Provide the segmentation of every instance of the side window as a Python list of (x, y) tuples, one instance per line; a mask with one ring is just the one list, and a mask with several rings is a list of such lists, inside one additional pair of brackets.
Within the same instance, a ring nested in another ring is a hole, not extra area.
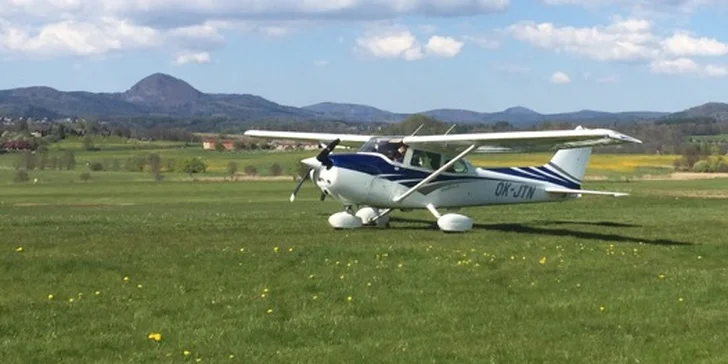
[[(453, 173), (466, 173), (468, 170), (467, 165), (462, 159), (456, 162), (456, 163), (446, 170), (446, 172)], [(450, 160), (449, 158), (448, 161)]]
[(412, 157), (410, 164), (411, 166), (434, 170), (440, 167), (440, 156), (439, 154), (418, 150), (413, 150)]

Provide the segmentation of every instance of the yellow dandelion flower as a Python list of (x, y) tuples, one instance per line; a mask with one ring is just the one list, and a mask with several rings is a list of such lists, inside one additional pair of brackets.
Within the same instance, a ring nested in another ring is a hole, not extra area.
[(137, 288), (141, 288), (144, 286), (142, 284), (138, 284), (137, 287)]
[(198, 362), (198, 363), (202, 361), (202, 359), (200, 358), (196, 358), (196, 362)]
[(313, 279), (315, 276), (316, 275), (313, 274), (309, 275), (309, 279)]
[(269, 289), (268, 288), (264, 288), (263, 291), (264, 293), (268, 293), (269, 291)]
[(293, 252), (294, 248), (292, 247), (288, 249), (288, 252)]
[(543, 265), (544, 264), (546, 263), (547, 259), (546, 257), (542, 257), (539, 259), (539, 263)]
[(665, 277), (665, 275), (663, 274), (659, 274), (658, 277), (660, 279), (664, 279)]
[(95, 295), (100, 295), (101, 292), (99, 291), (95, 291)]
[(312, 298), (313, 300), (317, 300), (318, 298), (317, 294), (316, 296), (315, 294)]
[(367, 282), (367, 287), (371, 287), (371, 282)]
[(75, 301), (74, 298), (70, 298), (67, 300), (71, 303), (73, 303)]
[(678, 300), (679, 302), (683, 302), (683, 298), (681, 297), (679, 297)]
[(192, 354), (191, 353), (189, 350), (184, 350), (183, 353), (184, 356), (188, 356)]
[(606, 310), (605, 309), (605, 307), (604, 306), (600, 306), (599, 310), (602, 311)]
[(17, 252), (23, 252), (24, 250), (25, 249), (21, 246), (19, 246), (14, 250)]
[(348, 296), (347, 299), (347, 301), (351, 302), (353, 300), (352, 296)]
[(122, 278), (124, 279), (123, 280), (127, 282), (131, 279), (127, 276), (126, 276)]
[(398, 268), (402, 268), (403, 266), (402, 262), (401, 264), (400, 262), (398, 265)]
[(267, 295), (264, 293), (262, 295), (261, 293), (261, 298), (266, 298)]
[(161, 333), (151, 333), (148, 335), (148, 339), (152, 340), (156, 342), (157, 342), (161, 341), (162, 337)]
[(341, 275), (340, 278), (341, 279), (343, 280), (344, 279), (344, 275)]
[(511, 256), (510, 258), (511, 260), (515, 260), (515, 256)]
[(230, 354), (229, 357), (229, 359), (233, 359), (235, 356), (232, 354)]
[(276, 253), (280, 252), (279, 251), (279, 246), (278, 248), (277, 246), (273, 248), (273, 252)]
[(265, 312), (268, 314), (272, 313), (273, 311), (273, 309), (269, 309)]
[(54, 295), (53, 294), (49, 294), (48, 297), (49, 300), (53, 300), (54, 299)]

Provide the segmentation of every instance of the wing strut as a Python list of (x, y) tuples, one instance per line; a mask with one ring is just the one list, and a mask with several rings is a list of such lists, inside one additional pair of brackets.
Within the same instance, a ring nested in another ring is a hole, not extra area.
[(435, 171), (427, 177), (401, 195), (394, 198), (392, 202), (399, 202), (410, 195), (415, 192), (424, 185), (428, 183), (449, 168), (468, 154), (477, 148), (477, 144), (473, 144), (469, 146), (469, 147)]

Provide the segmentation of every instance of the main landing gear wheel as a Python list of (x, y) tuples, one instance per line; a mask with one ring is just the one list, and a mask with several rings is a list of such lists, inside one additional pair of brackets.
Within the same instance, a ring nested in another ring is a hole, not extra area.
[(439, 228), (444, 232), (464, 232), (472, 229), (473, 224), (472, 219), (466, 216), (458, 214), (453, 213), (449, 213), (439, 217), (437, 223)]
[(472, 229), (473, 224), (472, 219), (466, 216), (460, 214), (452, 213), (441, 215), (434, 206), (430, 204), (426, 207), (437, 219), (437, 224), (440, 229), (444, 232), (464, 232)]

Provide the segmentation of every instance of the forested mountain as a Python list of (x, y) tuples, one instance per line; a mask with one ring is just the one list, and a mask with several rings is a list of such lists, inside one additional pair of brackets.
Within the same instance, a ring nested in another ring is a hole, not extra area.
[[(390, 123), (405, 119), (414, 114), (388, 111), (365, 105), (327, 102), (301, 107), (282, 105), (253, 94), (231, 94), (203, 93), (184, 81), (166, 74), (156, 73), (142, 79), (125, 92), (109, 93), (94, 93), (82, 91), (66, 92), (43, 86), (26, 87), (0, 91), (0, 116), (13, 117), (22, 116), (53, 119), (63, 117), (108, 118), (149, 118), (170, 117), (187, 124), (190, 118), (214, 119), (234, 124), (245, 122), (299, 122), (330, 121), (363, 123)], [(589, 110), (551, 114), (543, 114), (522, 106), (515, 106), (499, 112), (485, 112), (457, 109), (437, 109), (423, 111), (419, 113), (450, 123), (492, 124), (498, 122), (506, 122), (519, 127), (525, 127), (544, 122), (577, 122), (585, 125), (616, 124), (627, 124), (645, 120), (705, 117), (728, 119), (728, 104), (718, 103), (710, 103), (675, 114), (645, 111), (615, 113)]]

